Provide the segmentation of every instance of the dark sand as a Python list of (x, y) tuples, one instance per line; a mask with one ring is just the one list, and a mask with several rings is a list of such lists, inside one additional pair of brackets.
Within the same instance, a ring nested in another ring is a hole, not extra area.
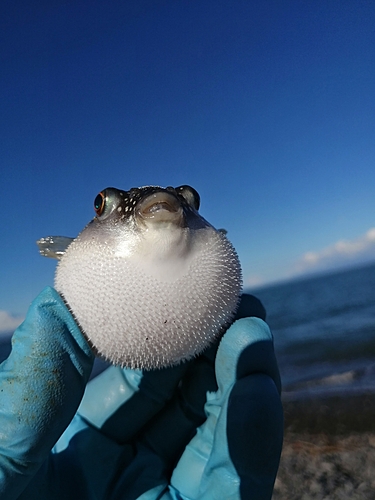
[(315, 499), (338, 500), (375, 500), (375, 395), (369, 393), (356, 395), (339, 395), (327, 397), (313, 397), (293, 402), (286, 394), (284, 401), (285, 425), (284, 444), (279, 471), (275, 485), (273, 500), (306, 500)]

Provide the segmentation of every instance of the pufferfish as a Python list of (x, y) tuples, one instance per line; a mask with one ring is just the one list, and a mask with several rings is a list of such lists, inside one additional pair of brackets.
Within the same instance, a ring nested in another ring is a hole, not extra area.
[(216, 339), (232, 322), (237, 308), (242, 286), (241, 268), (236, 251), (223, 232), (216, 229), (199, 214), (200, 196), (190, 185), (175, 187), (146, 186), (125, 191), (109, 187), (98, 194), (94, 202), (96, 215), (76, 238), (50, 237), (40, 239), (37, 243), (42, 255), (59, 259), (54, 285), (71, 311), (84, 335), (97, 355), (114, 364), (131, 368), (152, 369), (174, 365), (198, 355)]

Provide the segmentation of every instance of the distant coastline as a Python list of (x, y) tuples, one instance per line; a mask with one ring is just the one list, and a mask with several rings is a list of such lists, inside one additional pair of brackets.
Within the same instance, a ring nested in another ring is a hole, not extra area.
[(364, 262), (359, 262), (352, 264), (348, 264), (337, 267), (322, 270), (306, 272), (305, 273), (278, 279), (274, 281), (273, 280), (267, 281), (258, 285), (248, 286), (244, 285), (244, 292), (256, 295), (258, 291), (262, 291), (265, 289), (271, 289), (277, 287), (297, 283), (303, 283), (307, 281), (338, 275), (349, 272), (374, 267), (375, 265), (375, 261), (374, 259)]

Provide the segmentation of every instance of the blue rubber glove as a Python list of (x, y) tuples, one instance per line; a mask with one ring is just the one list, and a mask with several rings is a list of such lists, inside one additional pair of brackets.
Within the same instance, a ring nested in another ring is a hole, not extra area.
[[(282, 410), (279, 396), (280, 384), (271, 335), (265, 323), (256, 317), (237, 321), (227, 332), (221, 342), (217, 354), (215, 346), (194, 361), (172, 368), (144, 373), (112, 367), (88, 384), (80, 409), (52, 452), (48, 455), (49, 448), (72, 415), (89, 370), (83, 374), (70, 398), (61, 398), (60, 414), (44, 419), (45, 405), (33, 410), (41, 421), (46, 420), (53, 424), (39, 427), (35, 437), (30, 431), (23, 453), (26, 468), (30, 454), (37, 453), (39, 470), (35, 467), (26, 470), (26, 477), (18, 487), (12, 486), (14, 475), (4, 474), (4, 498), (41, 499), (141, 499), (146, 500), (198, 498), (216, 499), (245, 498), (263, 500), (270, 499), (277, 470), (282, 442)], [(59, 365), (61, 379), (69, 378), (76, 368), (67, 363)], [(90, 360), (86, 343), (74, 329), (84, 358)], [(12, 406), (21, 405), (19, 393), (12, 401)], [(68, 327), (62, 336), (73, 337)], [(49, 317), (43, 329), (48, 330)], [(216, 377), (213, 369), (216, 356)], [(34, 327), (30, 321), (31, 335)], [(16, 496), (23, 489), (23, 494)]]
[(12, 350), (10, 356), (0, 366), (0, 498), (5, 500), (17, 498), (47, 459), (52, 448), (72, 419), (80, 402), (92, 368), (93, 356), (87, 343), (82, 336), (71, 315), (54, 289), (46, 288), (32, 304), (25, 321), (16, 331), (12, 339)]

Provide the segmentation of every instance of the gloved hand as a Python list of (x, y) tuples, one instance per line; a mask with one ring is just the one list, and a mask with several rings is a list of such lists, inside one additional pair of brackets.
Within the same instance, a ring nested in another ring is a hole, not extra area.
[[(37, 353), (34, 343), (26, 341), (20, 353), (16, 343), (3, 371), (1, 382), (4, 412), (0, 413), (0, 429), (4, 429), (3, 421), (17, 420), (0, 440), (1, 470), (0, 495), (2, 499), (127, 499), (160, 500), (183, 499), (270, 499), (281, 453), (283, 420), (279, 394), (280, 381), (273, 349), (272, 337), (266, 324), (258, 318), (244, 318), (235, 322), (224, 336), (218, 348), (214, 346), (195, 360), (172, 368), (146, 372), (111, 367), (88, 384), (83, 400), (73, 420), (50, 453), (50, 449), (74, 414), (90, 371), (92, 358), (87, 345), (56, 293), (49, 289), (37, 299), (26, 320), (14, 336), (15, 340), (24, 332), (29, 339), (37, 336)], [(41, 394), (40, 401), (29, 405), (24, 400), (32, 385), (35, 394)], [(251, 314), (245, 296), (239, 316)], [(13, 392), (9, 380), (17, 379), (18, 391)], [(51, 308), (51, 313), (35, 317), (35, 310), (44, 312)], [(29, 424), (31, 414), (39, 424), (34, 426)], [(16, 363), (24, 363), (20, 373)]]
[(0, 365), (0, 498), (5, 500), (17, 498), (47, 459), (51, 449), (72, 419), (79, 405), (92, 368), (94, 358), (88, 345), (57, 292), (51, 288), (46, 288), (31, 305), (25, 321), (15, 332), (12, 339), (12, 350), (7, 360)]

